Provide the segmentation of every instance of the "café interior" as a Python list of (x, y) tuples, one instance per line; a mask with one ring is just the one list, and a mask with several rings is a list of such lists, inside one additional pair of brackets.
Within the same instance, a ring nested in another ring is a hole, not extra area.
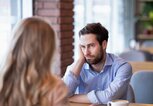
[[(32, 16), (39, 16), (50, 21), (58, 37), (58, 41), (59, 43), (57, 48), (59, 49), (56, 57), (55, 62), (54, 68), (60, 71), (53, 72), (62, 77), (64, 74), (67, 66), (73, 62), (77, 57), (78, 31), (88, 23), (99, 22), (108, 29), (109, 33), (109, 38), (107, 52), (113, 53), (123, 58), (131, 64), (133, 74), (130, 82), (132, 89), (132, 91), (129, 93), (129, 100), (132, 98), (130, 98), (131, 92), (134, 94), (135, 98), (135, 102), (128, 105), (133, 106), (153, 106), (153, 0), (0, 0), (0, 62), (0, 66), (2, 66), (10, 41), (12, 37), (11, 34), (12, 30), (17, 23), (22, 19)], [(89, 106), (89, 104), (84, 104), (70, 103), (70, 106)]]

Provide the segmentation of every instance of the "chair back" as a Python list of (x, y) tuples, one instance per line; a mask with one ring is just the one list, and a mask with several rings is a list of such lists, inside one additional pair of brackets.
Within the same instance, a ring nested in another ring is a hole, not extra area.
[(132, 76), (130, 82), (131, 85), (133, 89), (135, 97), (135, 101), (136, 103), (140, 103), (153, 104), (153, 71), (137, 71), (139, 72), (135, 72)]
[(119, 57), (120, 57), (126, 60), (127, 61), (152, 61), (152, 56), (149, 52), (137, 50), (129, 50), (131, 51), (127, 51), (120, 54)]
[(131, 85), (129, 84), (126, 96), (126, 100), (127, 100), (131, 103), (135, 103), (135, 97), (133, 89)]

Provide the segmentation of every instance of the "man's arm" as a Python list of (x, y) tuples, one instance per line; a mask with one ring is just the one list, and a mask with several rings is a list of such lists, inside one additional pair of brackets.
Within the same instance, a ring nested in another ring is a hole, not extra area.
[(79, 84), (79, 79), (78, 79), (80, 75), (80, 73), (84, 63), (85, 63), (85, 58), (82, 51), (80, 47), (79, 48), (79, 59), (78, 57), (77, 61), (73, 62), (73, 64), (72, 64), (69, 66), (68, 66), (65, 74), (63, 78), (63, 80), (67, 86), (69, 90), (69, 96), (75, 95), (74, 94), (74, 93), (76, 89)]
[[(115, 78), (106, 89), (102, 90), (98, 89), (95, 89), (89, 92), (85, 95), (73, 95), (70, 99), (69, 101), (74, 102), (86, 103), (101, 104), (105, 104), (109, 101), (114, 99), (118, 99), (122, 98), (125, 93), (126, 93), (127, 87), (129, 83), (130, 78), (131, 78), (132, 73), (131, 69), (132, 70), (130, 65), (126, 63), (124, 65), (123, 63), (119, 69), (118, 68), (118, 73), (115, 74), (117, 74)], [(96, 82), (99, 83), (101, 82)]]
[(103, 103), (101, 104), (106, 104), (107, 102), (112, 100), (115, 99), (119, 99), (124, 98), (122, 97), (126, 94), (130, 79), (132, 75), (132, 70), (131, 65), (127, 63), (122, 63), (124, 64), (121, 64), (117, 71), (116, 76), (113, 81), (109, 84), (107, 88), (103, 90), (93, 90), (88, 93), (87, 96), (91, 103), (98, 104)]
[(88, 98), (87, 95), (77, 94), (69, 98), (69, 101), (72, 102), (85, 103), (91, 103)]
[(79, 58), (71, 65), (71, 69), (70, 69), (73, 74), (77, 77), (79, 76), (83, 65), (85, 62), (85, 58), (81, 49), (81, 48), (80, 46), (78, 52), (79, 50)]

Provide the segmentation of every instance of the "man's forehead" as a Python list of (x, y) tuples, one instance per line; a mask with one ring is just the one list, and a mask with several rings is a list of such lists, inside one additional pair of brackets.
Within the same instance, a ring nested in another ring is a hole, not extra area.
[(80, 40), (96, 40), (96, 35), (94, 34), (85, 34), (80, 36)]
[(98, 42), (96, 38), (96, 36), (92, 35), (82, 35), (84, 36), (80, 37), (79, 43), (82, 45), (86, 45), (93, 44)]

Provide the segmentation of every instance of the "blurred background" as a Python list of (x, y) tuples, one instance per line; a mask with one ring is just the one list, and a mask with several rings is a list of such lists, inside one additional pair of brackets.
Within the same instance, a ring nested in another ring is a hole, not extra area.
[[(67, 65), (71, 64), (77, 57), (78, 33), (78, 31), (88, 23), (99, 22), (108, 29), (109, 33), (109, 38), (107, 52), (110, 52), (120, 56), (125, 52), (141, 52), (149, 54), (148, 60), (143, 59), (140, 61), (152, 61), (153, 47), (153, 0), (0, 0), (0, 65), (1, 67), (6, 57), (7, 52), (12, 36), (12, 30), (14, 27), (21, 19), (32, 16), (40, 16), (47, 20), (51, 23), (57, 35), (58, 39), (58, 48), (57, 52), (58, 55), (54, 62), (59, 64), (56, 64), (54, 66), (57, 71), (55, 73), (62, 76), (64, 73)], [(133, 61), (141, 58), (137, 55), (132, 57)]]

